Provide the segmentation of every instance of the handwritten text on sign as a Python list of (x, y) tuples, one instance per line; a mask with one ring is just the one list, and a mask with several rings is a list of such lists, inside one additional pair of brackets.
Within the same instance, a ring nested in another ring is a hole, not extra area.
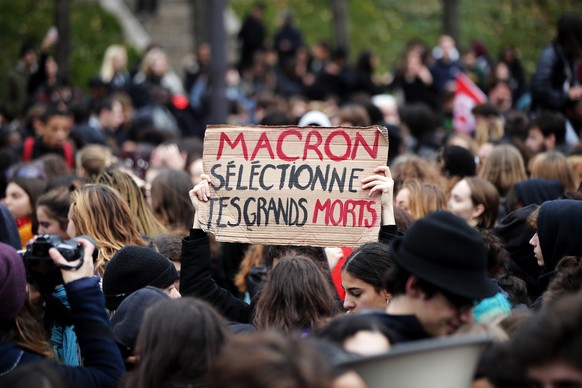
[(361, 190), (361, 179), (373, 174), (374, 167), (386, 164), (388, 148), (386, 128), (379, 127), (256, 127), (209, 126), (206, 131), (204, 155), (204, 170), (211, 178), (211, 199), (200, 206), (199, 219), (203, 229), (216, 235), (218, 241), (270, 244), (329, 246), (354, 246), (377, 239), (381, 212), (380, 197), (371, 198)]

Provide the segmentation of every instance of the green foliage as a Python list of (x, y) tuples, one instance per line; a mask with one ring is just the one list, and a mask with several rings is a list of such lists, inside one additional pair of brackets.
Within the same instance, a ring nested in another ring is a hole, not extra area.
[[(98, 73), (105, 50), (111, 44), (124, 42), (122, 31), (115, 17), (102, 9), (97, 3), (76, 1), (72, 0), (71, 5), (70, 67), (71, 71), (70, 77), (73, 84), (85, 88), (90, 77)], [(3, 54), (0, 58), (0, 79), (16, 63), (22, 42), (30, 42), (38, 48), (47, 30), (54, 24), (55, 0), (6, 0), (0, 2), (0, 44)], [(130, 50), (130, 54), (135, 55), (135, 51)]]
[[(573, 12), (582, 14), (582, 1), (576, 0), (459, 0), (460, 28), (460, 48), (465, 47), (477, 38), (485, 44), (491, 56), (496, 58), (501, 47), (507, 44), (512, 44), (520, 49), (525, 67), (529, 73), (533, 72), (537, 60), (542, 50), (554, 37), (556, 21), (563, 12)], [(431, 47), (435, 44), (442, 29), (442, 0), (347, 0), (349, 13), (351, 45), (351, 53), (354, 58), (362, 49), (371, 49), (380, 57), (381, 71), (386, 71), (399, 65), (407, 41), (419, 37)], [(267, 8), (265, 18), (271, 38), (277, 27), (277, 15), (284, 9), (290, 9), (294, 15), (296, 23), (303, 33), (308, 45), (322, 39), (333, 43), (332, 34), (331, 0), (266, 0)], [(242, 19), (256, 0), (232, 0), (231, 6)]]
[[(556, 20), (564, 12), (575, 12), (582, 15), (582, 0), (460, 0), (460, 14), (461, 48), (476, 39), (485, 43), (494, 58), (504, 44), (512, 44), (520, 49), (526, 69), (531, 73), (542, 49), (554, 37)], [(441, 30), (441, 20), (442, 0), (347, 0), (350, 21), (351, 53), (354, 58), (360, 50), (371, 49), (380, 57), (380, 72), (388, 71), (398, 65), (407, 42), (414, 38), (420, 38), (430, 46), (434, 45)], [(86, 87), (88, 79), (99, 71), (104, 51), (109, 44), (124, 42), (121, 29), (114, 17), (100, 8), (96, 2), (71, 0), (71, 81), (76, 85)], [(2, 52), (0, 59), (0, 83), (6, 73), (16, 62), (21, 45), (26, 41), (36, 42), (37, 47), (50, 26), (54, 24), (54, 10), (55, 0), (1, 0), (0, 5), (0, 45)], [(269, 36), (273, 36), (278, 24), (278, 16), (283, 9), (290, 9), (309, 46), (322, 39), (333, 43), (331, 0), (267, 0), (266, 20)], [(255, 0), (233, 0), (229, 3), (242, 20)], [(130, 49), (130, 64), (137, 55), (136, 51)]]

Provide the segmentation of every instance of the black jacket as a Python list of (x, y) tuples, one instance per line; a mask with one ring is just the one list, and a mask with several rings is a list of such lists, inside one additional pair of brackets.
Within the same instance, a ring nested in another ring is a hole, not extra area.
[(564, 88), (566, 81), (570, 87), (578, 84), (576, 62), (568, 59), (560, 48), (554, 44), (545, 48), (540, 58), (531, 82), (532, 105), (532, 109), (544, 109), (556, 111), (562, 111), (566, 104), (569, 100), (568, 93)]
[(190, 229), (190, 235), (182, 240), (181, 266), (180, 289), (182, 296), (192, 296), (203, 300), (210, 304), (229, 321), (241, 323), (249, 323), (251, 318), (251, 306), (234, 296), (228, 291), (218, 286), (211, 274), (211, 260), (209, 239), (206, 233), (199, 229)]
[[(84, 366), (80, 367), (67, 366), (51, 362), (54, 367), (72, 387), (116, 387), (119, 379), (125, 372), (124, 362), (112, 334), (108, 315), (105, 308), (104, 298), (97, 277), (79, 279), (65, 285), (73, 319), (75, 323), (74, 328), (80, 348)], [(0, 376), (6, 375), (19, 366), (30, 363), (44, 361), (46, 360), (40, 355), (24, 349), (11, 342), (0, 340)]]
[[(230, 321), (238, 323), (250, 323), (252, 316), (252, 306), (239, 299), (218, 285), (212, 276), (211, 269), (211, 259), (209, 239), (206, 233), (199, 229), (190, 229), (190, 235), (182, 240), (180, 291), (183, 296), (193, 296), (208, 302)], [(381, 242), (388, 243), (399, 235), (394, 224), (387, 226), (382, 226), (379, 238)]]
[(371, 311), (362, 313), (363, 316), (373, 316), (387, 328), (391, 334), (391, 345), (398, 343), (401, 343), (431, 338), (431, 337), (422, 327), (415, 315), (393, 315), (382, 312)]

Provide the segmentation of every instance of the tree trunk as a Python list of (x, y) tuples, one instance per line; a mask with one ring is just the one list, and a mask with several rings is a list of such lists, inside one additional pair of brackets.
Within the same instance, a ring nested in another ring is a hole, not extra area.
[(224, 20), (225, 0), (208, 0), (210, 13), (209, 18), (209, 32), (210, 44), (212, 48), (211, 52), (210, 83), (212, 93), (211, 96), (210, 117), (209, 124), (225, 124), (228, 112), (228, 106), (225, 93), (226, 51), (227, 46)]
[(330, 0), (330, 5), (332, 10), (333, 24), (334, 40), (334, 44), (335, 48), (341, 48), (348, 52), (349, 52), (349, 23), (347, 5), (347, 0)]
[(454, 38), (458, 46), (460, 37), (459, 26), (459, 17), (458, 13), (460, 0), (442, 0), (443, 10), (443, 32), (448, 35)]
[(55, 24), (59, 35), (56, 47), (56, 59), (59, 69), (59, 75), (65, 79), (70, 79), (70, 4), (70, 0), (56, 0), (55, 5)]
[(192, 15), (193, 25), (192, 31), (194, 39), (193, 40), (194, 45), (193, 50), (195, 50), (200, 44), (209, 42), (209, 2), (206, 0), (191, 0), (192, 7)]

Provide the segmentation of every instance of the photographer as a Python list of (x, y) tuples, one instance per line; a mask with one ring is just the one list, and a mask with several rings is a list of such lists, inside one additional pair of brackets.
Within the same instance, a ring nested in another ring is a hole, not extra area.
[[(94, 265), (93, 258), (94, 244), (82, 238), (78, 242), (83, 246), (83, 260), (68, 261), (53, 247), (48, 252), (53, 262), (60, 267), (65, 288), (71, 308), (71, 314), (85, 366), (73, 367), (60, 365), (53, 361), (48, 363), (70, 386), (95, 387), (115, 387), (124, 370), (123, 361), (112, 335), (109, 321), (104, 304), (104, 298), (99, 285), (99, 279), (93, 276)], [(44, 360), (52, 356), (42, 332), (42, 325), (34, 319), (27, 302), (26, 272), (23, 260), (13, 248), (0, 243), (0, 377), (0, 387), (4, 378), (10, 378), (11, 372), (20, 366)]]

